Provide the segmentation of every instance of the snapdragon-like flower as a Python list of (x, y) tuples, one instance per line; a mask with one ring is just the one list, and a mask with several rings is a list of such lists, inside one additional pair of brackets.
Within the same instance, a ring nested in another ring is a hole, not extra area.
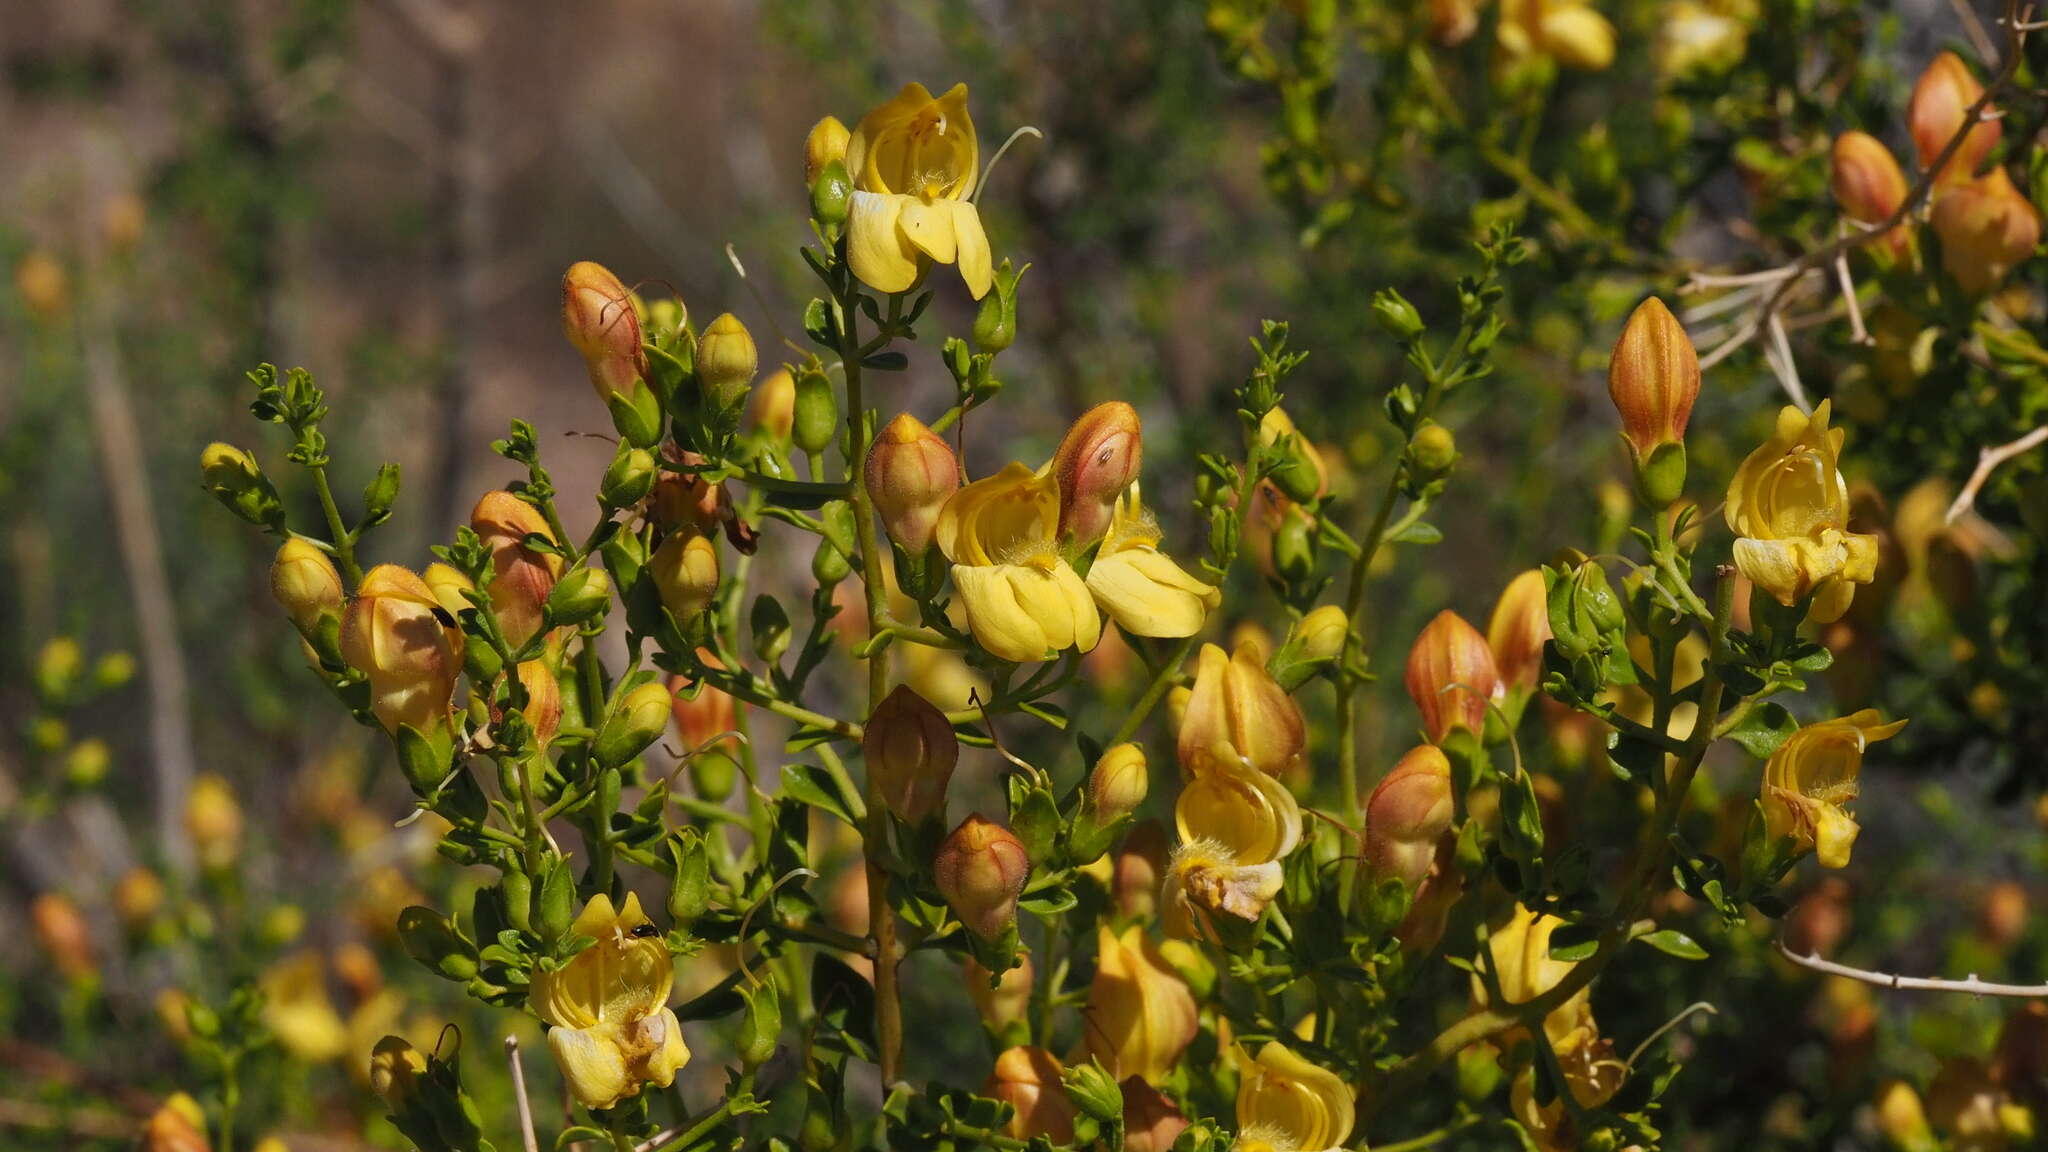
[(1242, 643), (1228, 656), (1216, 645), (1204, 645), (1198, 656), (1195, 683), (1178, 727), (1177, 752), (1183, 770), (1198, 777), (1216, 769), (1242, 768), (1252, 773), (1277, 777), (1293, 769), (1305, 752), (1308, 731), (1300, 707), (1265, 669), (1265, 655), (1256, 644)]
[(449, 708), (460, 666), (460, 632), (444, 625), (436, 610), (444, 611), (427, 585), (413, 572), (397, 565), (380, 565), (365, 575), (345, 613), (340, 635), (343, 658), (370, 680), (372, 713), (393, 735), (405, 724), (428, 736), (450, 726)]
[(1042, 661), (1068, 648), (1090, 651), (1100, 639), (1101, 620), (1087, 584), (1058, 551), (1059, 490), (1051, 476), (1014, 462), (996, 474), (963, 487), (948, 499), (938, 518), (937, 542), (951, 569), (974, 639), (995, 656), (1013, 662)]
[(571, 927), (572, 933), (598, 941), (557, 970), (536, 972), (530, 995), (531, 1007), (549, 1026), (547, 1041), (574, 1096), (587, 1108), (608, 1108), (640, 1092), (643, 1083), (666, 1088), (690, 1058), (677, 1018), (667, 1004), (674, 973), (668, 946), (643, 913), (636, 894), (629, 893), (617, 909), (603, 893), (593, 896)]
[(1823, 867), (1840, 868), (1847, 864), (1859, 827), (1843, 808), (1858, 795), (1858, 776), (1865, 751), (1871, 743), (1889, 738), (1907, 722), (1881, 723), (1878, 711), (1866, 709), (1851, 715), (1808, 725), (1798, 730), (1772, 754), (1764, 770), (1761, 796), (1767, 832), (1774, 839), (1791, 838), (1799, 851), (1813, 850)]
[(1108, 532), (1084, 582), (1100, 609), (1131, 635), (1172, 638), (1195, 635), (1221, 601), (1221, 590), (1192, 576), (1157, 546), (1163, 537), (1154, 519), (1142, 506), (1135, 483), (1116, 503)]
[(1244, 767), (1220, 766), (1200, 773), (1188, 782), (1176, 804), (1176, 825), (1181, 843), (1173, 856), (1165, 891), (1166, 907), (1177, 917), (1192, 917), (1191, 928), (1209, 913), (1226, 913), (1248, 921), (1256, 919), (1283, 884), (1282, 860), (1300, 844), (1302, 815), (1297, 801), (1285, 785), (1270, 775)]
[(1845, 432), (1829, 428), (1830, 402), (1823, 399), (1810, 417), (1790, 405), (1781, 410), (1774, 435), (1747, 457), (1728, 484), (1725, 520), (1737, 536), (1732, 553), (1740, 573), (1788, 607), (1817, 592), (1809, 614), (1822, 624), (1840, 618), (1854, 597), (1853, 584), (1873, 581), (1878, 558), (1877, 536), (1848, 532), (1849, 510), (1848, 488), (1837, 463)]
[(1352, 1088), (1335, 1073), (1315, 1065), (1278, 1042), (1268, 1042), (1253, 1060), (1242, 1048), (1235, 1049), (1240, 1078), (1236, 1102), (1237, 1135), (1233, 1152), (1320, 1152), (1341, 1147), (1355, 1124), (1355, 1097)]
[[(1563, 1073), (1566, 1086), (1582, 1108), (1598, 1107), (1618, 1090), (1628, 1068), (1612, 1055), (1612, 1043), (1601, 1037), (1590, 1007), (1590, 989), (1581, 988), (1544, 1018), (1542, 1027)], [(1558, 917), (1538, 913), (1518, 904), (1506, 922), (1492, 930), (1488, 940), (1491, 962), (1504, 1001), (1510, 1005), (1526, 1003), (1551, 991), (1573, 971), (1577, 964), (1550, 957), (1551, 936), (1566, 923)], [(1577, 1147), (1563, 1100), (1539, 1106), (1533, 1094), (1533, 1073), (1525, 1069), (1511, 1088), (1511, 1107), (1545, 1149)], [(1511, 1052), (1528, 1037), (1519, 1028), (1494, 1040), (1503, 1052)], [(1481, 1007), (1489, 1002), (1485, 982), (1475, 974), (1472, 997)]]
[(898, 293), (913, 287), (927, 260), (957, 265), (974, 299), (981, 299), (993, 285), (993, 261), (987, 237), (971, 197), (979, 176), (979, 153), (975, 129), (968, 111), (966, 85), (958, 84), (938, 98), (914, 81), (862, 119), (846, 144), (844, 162), (854, 186), (847, 228), (847, 258), (856, 277), (879, 292)]
[(1106, 925), (1099, 928), (1097, 970), (1089, 990), (1085, 1018), (1087, 1052), (1115, 1077), (1137, 1076), (1154, 1083), (1165, 1080), (1197, 1033), (1197, 1007), (1186, 982), (1171, 966), (1141, 925), (1132, 925), (1119, 934)]

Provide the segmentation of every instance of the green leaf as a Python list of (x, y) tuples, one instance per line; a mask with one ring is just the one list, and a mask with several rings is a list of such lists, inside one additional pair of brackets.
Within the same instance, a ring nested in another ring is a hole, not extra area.
[(1568, 962), (1575, 962), (1588, 958), (1597, 950), (1599, 931), (1598, 926), (1587, 924), (1576, 924), (1559, 927), (1550, 935), (1549, 954), (1552, 959)]
[(845, 800), (840, 793), (836, 782), (819, 766), (804, 764), (789, 764), (784, 766), (781, 777), (781, 787), (784, 795), (833, 815), (849, 825), (856, 823)]
[(1425, 545), (1439, 543), (1443, 538), (1441, 531), (1426, 521), (1417, 520), (1405, 525), (1398, 531), (1388, 537), (1389, 542)]
[(1736, 725), (1727, 734), (1753, 756), (1759, 759), (1766, 759), (1780, 747), (1799, 727), (1797, 720), (1783, 707), (1773, 702), (1763, 702), (1747, 711)]
[(907, 367), (908, 359), (905, 353), (898, 351), (887, 351), (874, 354), (863, 359), (861, 363), (865, 367), (881, 371), (901, 372)]
[(1685, 960), (1699, 960), (1708, 957), (1708, 952), (1688, 935), (1675, 929), (1661, 929), (1638, 938), (1641, 942), (1669, 955)]

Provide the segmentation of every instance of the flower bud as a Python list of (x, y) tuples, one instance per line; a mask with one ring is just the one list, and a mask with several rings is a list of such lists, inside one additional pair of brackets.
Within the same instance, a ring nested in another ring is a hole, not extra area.
[(936, 885), (949, 906), (967, 928), (982, 940), (992, 941), (1014, 925), (1018, 903), (1032, 865), (1021, 841), (1006, 828), (975, 814), (968, 817), (947, 836), (936, 853), (932, 866)]
[(194, 778), (187, 797), (183, 818), (184, 827), (196, 850), (202, 866), (209, 870), (221, 870), (233, 865), (240, 853), (243, 831), (243, 815), (232, 788), (224, 778), (214, 773), (203, 773)]
[(719, 581), (719, 566), (716, 547), (708, 537), (687, 532), (670, 533), (647, 563), (662, 603), (676, 618), (680, 625), (686, 626), (708, 607), (717, 592)]
[(609, 576), (601, 569), (584, 566), (575, 569), (555, 585), (544, 604), (543, 619), (548, 626), (578, 626), (603, 615), (611, 604), (612, 584)]
[(752, 393), (748, 409), (748, 422), (751, 427), (772, 442), (780, 444), (790, 441), (793, 428), (796, 392), (795, 380), (787, 366), (779, 366), (762, 380)]
[(1164, 1094), (1140, 1077), (1133, 1075), (1120, 1081), (1125, 1152), (1169, 1152), (1180, 1135), (1189, 1125), (1188, 1119)]
[(1290, 500), (1306, 503), (1315, 500), (1328, 490), (1328, 469), (1319, 452), (1305, 435), (1301, 434), (1284, 409), (1275, 406), (1261, 418), (1258, 430), (1258, 441), (1264, 448), (1281, 450), (1282, 456), (1269, 472), (1268, 480)]
[(294, 537), (285, 541), (276, 555), (270, 575), (273, 596), (308, 642), (318, 645), (323, 624), (331, 619), (337, 628), (345, 597), (340, 576), (327, 554), (308, 541)]
[(209, 1152), (209, 1145), (203, 1131), (203, 1114), (189, 1096), (179, 1093), (165, 1102), (146, 1122), (139, 1147), (142, 1152)]
[(999, 1037), (1026, 1023), (1034, 980), (1034, 969), (1028, 952), (1020, 957), (1021, 963), (995, 978), (985, 966), (970, 958), (964, 966), (963, 976), (967, 992), (988, 1032)]
[(798, 377), (795, 383), (792, 435), (794, 447), (808, 454), (822, 453), (834, 443), (840, 428), (838, 401), (831, 381), (820, 372), (807, 370)]
[(1439, 841), (1449, 829), (1454, 814), (1450, 763), (1435, 745), (1421, 745), (1405, 754), (1375, 788), (1367, 802), (1365, 857), (1375, 877), (1397, 877), (1412, 891), (1430, 871)]
[(1441, 744), (1457, 727), (1465, 727), (1476, 737), (1484, 732), (1488, 705), (1505, 692), (1486, 641), (1468, 622), (1450, 610), (1440, 612), (1420, 634), (1410, 652), (1405, 671), (1405, 686), (1422, 716), (1424, 729), (1431, 743)]
[(1062, 1066), (1056, 1057), (1040, 1047), (1013, 1047), (1000, 1054), (980, 1094), (1009, 1104), (1013, 1111), (1002, 1130), (1013, 1139), (1032, 1140), (1042, 1136), (1056, 1145), (1072, 1144), (1077, 1110), (1065, 1092), (1061, 1078)]
[(1166, 874), (1170, 847), (1165, 826), (1156, 820), (1145, 820), (1133, 825), (1113, 857), (1110, 884), (1111, 897), (1120, 917), (1147, 920), (1156, 913), (1162, 881)]
[[(1908, 181), (1889, 149), (1869, 133), (1850, 131), (1836, 137), (1831, 154), (1831, 188), (1837, 202), (1850, 219), (1874, 226), (1889, 220), (1904, 202), (1909, 190)], [(1902, 225), (1892, 229), (1876, 242), (1896, 256), (1903, 253), (1907, 245), (1908, 230)]]
[(69, 980), (76, 981), (92, 977), (97, 971), (93, 956), (90, 933), (84, 917), (74, 902), (57, 892), (45, 892), (36, 897), (31, 908), (32, 926), (37, 943), (53, 965)]
[(838, 118), (828, 115), (817, 122), (809, 131), (804, 146), (805, 183), (807, 187), (814, 184), (829, 164), (837, 162), (843, 163), (851, 133)]
[(2011, 950), (2024, 936), (2029, 923), (2028, 893), (2023, 885), (2010, 881), (1992, 884), (1984, 893), (1979, 904), (1977, 919), (1977, 936), (1994, 949), (2002, 953)]
[(1163, 1080), (1171, 1072), (1198, 1031), (1198, 1010), (1186, 982), (1168, 963), (1140, 924), (1118, 933), (1106, 925), (1099, 928), (1097, 965), (1084, 1012), (1086, 1043), (1088, 1054), (1115, 1075), (1136, 1075), (1151, 1081)]
[[(1424, 331), (1424, 323), (1413, 305), (1395, 289), (1387, 288), (1378, 291), (1373, 298), (1372, 307), (1375, 318), (1387, 334), (1401, 341), (1411, 341)], [(1458, 24), (1476, 23), (1476, 11), (1468, 14), (1459, 13)], [(1453, 0), (1474, 7), (1474, 0)], [(1471, 32), (1468, 26), (1458, 38), (1462, 39)]]
[(863, 478), (869, 495), (890, 538), (912, 556), (922, 556), (932, 545), (941, 509), (960, 485), (959, 462), (945, 441), (915, 417), (905, 412), (890, 422), (875, 439), (864, 464)]
[(139, 931), (147, 926), (162, 909), (167, 890), (160, 877), (149, 868), (138, 865), (125, 872), (113, 890), (113, 903), (117, 915), (125, 927), (132, 931)]
[(15, 285), (28, 312), (38, 320), (48, 323), (62, 317), (69, 306), (68, 276), (61, 264), (47, 252), (33, 249), (21, 259), (15, 268)]
[(653, 454), (645, 449), (622, 443), (620, 451), (608, 466), (600, 481), (599, 496), (606, 509), (630, 508), (646, 497), (657, 480), (657, 468)]
[(1533, 690), (1541, 681), (1544, 648), (1551, 635), (1546, 590), (1541, 570), (1529, 569), (1518, 574), (1503, 592), (1490, 618), (1487, 641), (1501, 679), (1509, 689)]
[(543, 608), (563, 566), (561, 556), (530, 549), (523, 541), (530, 535), (558, 544), (540, 510), (506, 490), (486, 493), (472, 510), (471, 527), (492, 553), (493, 574), (488, 590), (498, 622), (509, 644), (516, 652), (543, 628)]
[(75, 638), (60, 636), (47, 641), (38, 652), (34, 673), (37, 693), (46, 704), (60, 704), (66, 700), (76, 686), (83, 670), (83, 650)]
[(657, 739), (666, 728), (669, 721), (673, 699), (667, 687), (659, 682), (648, 682), (626, 693), (614, 712), (604, 723), (597, 734), (593, 747), (598, 762), (605, 767), (618, 767), (629, 761)]
[(979, 351), (992, 354), (1005, 350), (1014, 342), (1017, 328), (1017, 284), (1023, 270), (1014, 268), (1011, 261), (1006, 259), (994, 270), (993, 290), (981, 299), (971, 331), (975, 346)]
[(1112, 401), (1093, 407), (1071, 426), (1049, 465), (1060, 494), (1059, 532), (1062, 539), (1087, 544), (1099, 539), (1109, 526), (1117, 500), (1139, 475), (1142, 458), (1141, 428), (1136, 410), (1126, 402)]
[(1678, 321), (1660, 299), (1652, 297), (1640, 304), (1628, 321), (1609, 361), (1609, 392), (1619, 414), (1636, 472), (1638, 490), (1648, 504), (1661, 509), (1682, 495), (1685, 472), (1684, 434), (1701, 382), (1697, 353)]
[(1983, 178), (1947, 187), (1935, 202), (1930, 223), (1941, 239), (1943, 266), (1969, 296), (1980, 296), (1996, 287), (2011, 269), (2031, 255), (2041, 238), (2041, 222), (2037, 210), (2015, 186), (2003, 168), (1995, 168)]
[(947, 788), (958, 760), (958, 738), (943, 713), (907, 685), (900, 684), (877, 706), (863, 730), (863, 758), (871, 781), (889, 811), (912, 826), (943, 817)]
[(449, 706), (459, 671), (459, 631), (444, 627), (434, 613), (440, 605), (427, 585), (411, 571), (395, 565), (380, 565), (366, 574), (344, 614), (340, 647), (345, 660), (369, 679), (372, 711), (387, 731), (396, 735), (402, 726), (410, 726), (426, 736), (449, 728)]
[(551, 743), (559, 729), (563, 708), (560, 686), (553, 671), (544, 660), (536, 659), (521, 663), (516, 673), (527, 694), (527, 702), (522, 712), (532, 731), (536, 742), (542, 749)]
[(835, 228), (846, 223), (855, 189), (851, 178), (843, 162), (836, 160), (827, 164), (811, 186), (810, 204), (813, 215), (822, 224)]
[(598, 263), (583, 261), (571, 265), (562, 280), (564, 334), (585, 360), (593, 388), (602, 401), (613, 395), (630, 396), (641, 384), (647, 368), (639, 320), (631, 294), (613, 273)]
[(1298, 647), (1300, 658), (1308, 661), (1325, 662), (1337, 659), (1341, 654), (1349, 638), (1349, 619), (1341, 606), (1332, 604), (1318, 607), (1303, 617), (1294, 627), (1292, 640)]
[(1408, 450), (1409, 460), (1421, 479), (1432, 479), (1448, 472), (1454, 465), (1458, 457), (1454, 436), (1450, 430), (1432, 421), (1425, 420), (1416, 430), (1411, 439)]
[(67, 781), (76, 787), (89, 788), (97, 785), (105, 779), (111, 766), (112, 753), (105, 741), (98, 738), (88, 738), (74, 745), (64, 756), (64, 770)]
[(1098, 821), (1109, 823), (1132, 813), (1144, 802), (1149, 788), (1149, 772), (1143, 747), (1135, 743), (1122, 743), (1105, 751), (1093, 767), (1088, 784), (1088, 793)]
[[(1931, 167), (1952, 138), (1963, 129), (1970, 107), (1984, 95), (1984, 89), (1961, 58), (1954, 53), (1945, 51), (1932, 60), (1917, 82), (1909, 101), (1907, 117), (1922, 169)], [(1937, 177), (1940, 184), (1969, 182), (2002, 136), (2002, 121), (1990, 118), (1976, 124)]]
[(699, 336), (695, 357), (695, 366), (699, 385), (707, 407), (714, 412), (737, 408), (757, 372), (757, 352), (754, 340), (744, 325), (730, 312), (717, 317)]
[(282, 501), (252, 455), (243, 450), (221, 442), (214, 442), (206, 447), (201, 453), (202, 484), (229, 510), (249, 523), (275, 530), (283, 530), (285, 516)]

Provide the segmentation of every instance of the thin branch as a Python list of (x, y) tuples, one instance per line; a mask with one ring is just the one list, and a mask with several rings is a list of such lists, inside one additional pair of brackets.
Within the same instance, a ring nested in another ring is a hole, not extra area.
[(521, 1136), (524, 1152), (539, 1152), (531, 1107), (519, 1053), (518, 1037), (509, 1035), (503, 1040), (512, 1075)]
[(1827, 974), (1845, 977), (1865, 983), (1894, 989), (1969, 993), (1973, 995), (2024, 998), (2048, 998), (2048, 984), (2030, 985), (2014, 985), (1981, 981), (1974, 973), (1963, 980), (1902, 976), (1866, 970), (1822, 959), (1816, 952), (1803, 956), (1794, 952), (1781, 939), (1776, 942), (1777, 950), (1788, 960), (1799, 966)]
[(1969, 479), (1947, 511), (1944, 522), (1952, 525), (1971, 509), (1980, 490), (1991, 474), (1999, 465), (2048, 441), (2048, 425), (2044, 425), (2006, 444), (1980, 449), (1978, 462)]

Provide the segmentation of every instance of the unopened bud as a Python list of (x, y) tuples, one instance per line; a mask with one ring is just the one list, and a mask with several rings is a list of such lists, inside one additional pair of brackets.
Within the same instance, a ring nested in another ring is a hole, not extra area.
[(281, 531), (284, 524), (284, 509), (278, 494), (252, 455), (243, 450), (221, 442), (216, 442), (207, 446), (201, 453), (202, 484), (229, 510), (249, 523)]
[(1291, 640), (1298, 649), (1300, 659), (1315, 662), (1325, 662), (1337, 659), (1341, 654), (1349, 638), (1349, 621), (1342, 606), (1332, 604), (1318, 607), (1303, 617), (1294, 627)]
[(1423, 479), (1432, 479), (1448, 472), (1455, 464), (1458, 457), (1455, 440), (1450, 430), (1435, 422), (1425, 420), (1415, 431), (1408, 449), (1410, 463)]
[(1880, 1131), (1898, 1152), (1930, 1152), (1938, 1146), (1926, 1116), (1921, 1099), (1911, 1086), (1899, 1080), (1892, 1080), (1880, 1086), (1876, 1099), (1877, 1124)]
[(15, 286), (30, 314), (39, 321), (50, 322), (62, 317), (68, 308), (70, 298), (68, 276), (61, 264), (47, 252), (34, 249), (21, 259), (15, 268)]
[(1088, 785), (1088, 794), (1099, 822), (1108, 823), (1133, 813), (1145, 801), (1149, 787), (1149, 772), (1143, 747), (1135, 743), (1123, 743), (1112, 747), (1102, 754), (1092, 769)]
[(599, 490), (600, 499), (608, 509), (629, 508), (645, 498), (654, 485), (657, 477), (657, 467), (652, 452), (623, 444), (601, 479)]
[(2030, 256), (2041, 239), (2040, 214), (2017, 188), (2003, 168), (1996, 168), (1980, 179), (1947, 187), (1935, 202), (1930, 223), (1941, 239), (1943, 267), (1969, 295), (1977, 297), (1995, 288), (2012, 268)]
[(1628, 321), (1609, 361), (1609, 392), (1621, 418), (1623, 436), (1628, 444), (1636, 471), (1638, 489), (1648, 504), (1659, 509), (1681, 496), (1685, 473), (1683, 440), (1691, 411), (1699, 393), (1701, 377), (1697, 354), (1682, 326), (1660, 299), (1652, 297), (1640, 304)]
[(1529, 569), (1518, 574), (1504, 590), (1490, 618), (1487, 641), (1501, 679), (1509, 688), (1534, 689), (1541, 681), (1544, 648), (1551, 635), (1546, 588), (1541, 570)]
[(1018, 902), (1032, 866), (1022, 842), (1006, 828), (974, 813), (957, 826), (940, 845), (933, 862), (933, 875), (940, 893), (965, 926), (982, 940), (994, 940), (1015, 923)]
[(593, 747), (598, 762), (605, 767), (618, 767), (628, 762), (656, 740), (666, 728), (671, 713), (672, 697), (666, 686), (659, 682), (649, 682), (629, 691), (600, 729)]
[[(1954, 53), (1945, 51), (1934, 58), (1916, 83), (1908, 104), (1908, 125), (1923, 169), (1931, 168), (1948, 143), (1963, 129), (1971, 107), (1984, 95), (1984, 89), (1961, 58)], [(2003, 125), (1999, 119), (1981, 119), (1971, 130), (1936, 179), (1942, 184), (1969, 181), (2001, 138)], [(1987, 106), (1986, 115), (1996, 110)]]
[(841, 161), (835, 160), (825, 166), (811, 186), (810, 197), (812, 213), (820, 223), (833, 227), (844, 224), (848, 217), (854, 186), (845, 166)]
[(204, 1117), (196, 1102), (182, 1092), (170, 1098), (153, 1113), (145, 1125), (140, 1144), (141, 1152), (209, 1152), (209, 1144), (204, 1133)]
[(1440, 612), (1420, 634), (1410, 652), (1405, 671), (1405, 686), (1422, 716), (1424, 729), (1431, 742), (1440, 744), (1455, 728), (1464, 727), (1476, 737), (1483, 734), (1489, 703), (1502, 694), (1503, 687), (1486, 640), (1470, 624), (1451, 610)]
[(166, 888), (161, 878), (149, 868), (139, 865), (128, 870), (116, 884), (113, 894), (113, 903), (117, 916), (130, 931), (138, 931), (147, 926), (162, 909), (166, 894)]
[(1086, 544), (1100, 538), (1109, 526), (1116, 501), (1138, 476), (1142, 459), (1141, 426), (1135, 408), (1125, 402), (1111, 401), (1092, 408), (1071, 426), (1049, 466), (1060, 490), (1059, 530), (1061, 538)]
[(186, 802), (183, 818), (184, 828), (198, 854), (202, 866), (209, 870), (220, 870), (233, 866), (240, 852), (243, 829), (243, 815), (233, 789), (223, 777), (214, 773), (203, 773), (194, 778)]
[(76, 904), (60, 893), (46, 892), (36, 898), (31, 907), (31, 920), (36, 941), (50, 961), (66, 978), (74, 981), (89, 978), (96, 973), (90, 934), (86, 921)]
[(302, 635), (317, 647), (324, 626), (332, 620), (338, 638), (338, 624), (345, 597), (340, 575), (326, 553), (308, 541), (294, 537), (286, 541), (277, 552), (270, 573), (271, 592)]
[(867, 771), (885, 805), (901, 820), (913, 825), (943, 817), (947, 789), (958, 759), (958, 738), (943, 713), (907, 685), (898, 685), (875, 709), (863, 731), (863, 756)]
[(488, 590), (497, 620), (509, 645), (517, 651), (544, 627), (544, 606), (562, 570), (561, 556), (529, 547), (524, 543), (530, 535), (558, 545), (544, 516), (535, 507), (510, 492), (500, 490), (486, 493), (472, 510), (471, 527), (491, 551), (493, 572)]
[(1023, 269), (1016, 269), (1006, 258), (994, 271), (992, 290), (980, 303), (972, 330), (975, 346), (980, 352), (999, 353), (1014, 342), (1017, 326), (1017, 284)]
[(112, 753), (104, 740), (97, 738), (88, 738), (74, 745), (64, 758), (64, 769), (67, 780), (76, 787), (87, 788), (95, 786), (104, 780), (111, 766)]
[(795, 378), (786, 366), (780, 366), (764, 377), (752, 393), (748, 410), (748, 419), (750, 426), (773, 442), (786, 443), (791, 437), (793, 429), (796, 391)]
[(740, 1030), (736, 1038), (735, 1053), (740, 1059), (743, 1067), (750, 1070), (758, 1067), (774, 1055), (782, 1026), (782, 1015), (779, 992), (774, 980), (767, 980), (751, 988), (742, 988), (741, 995), (745, 1003)]
[(537, 659), (519, 664), (517, 676), (527, 695), (527, 703), (521, 710), (531, 729), (538, 745), (543, 748), (550, 744), (559, 730), (563, 709), (563, 703), (559, 682), (545, 661)]
[(795, 391), (792, 436), (795, 447), (809, 454), (821, 453), (831, 446), (837, 436), (839, 428), (838, 402), (831, 381), (820, 372), (806, 371), (795, 380)]
[(572, 571), (553, 587), (544, 605), (544, 619), (549, 626), (578, 626), (603, 615), (611, 604), (612, 586), (610, 578), (603, 570), (585, 566)]
[(1395, 290), (1389, 288), (1377, 291), (1372, 302), (1374, 316), (1384, 330), (1396, 339), (1404, 342), (1412, 340), (1424, 331), (1424, 324), (1414, 306)]
[(843, 163), (851, 133), (838, 118), (828, 115), (818, 121), (809, 131), (804, 146), (805, 186), (814, 185), (828, 165), (837, 162)]
[(1013, 1112), (1002, 1130), (1016, 1140), (1031, 1140), (1043, 1137), (1055, 1145), (1072, 1144), (1077, 1110), (1062, 1087), (1062, 1065), (1048, 1050), (1032, 1047), (1013, 1047), (1000, 1054), (980, 1094), (1009, 1104)]
[(84, 660), (83, 649), (75, 639), (67, 636), (59, 636), (47, 641), (38, 652), (34, 673), (37, 693), (46, 704), (60, 704), (68, 698), (77, 685), (83, 670)]
[(398, 1115), (406, 1111), (416, 1096), (419, 1081), (427, 1072), (427, 1061), (421, 1053), (402, 1037), (388, 1034), (376, 1043), (371, 1056), (369, 1077), (371, 1086), (391, 1114)]
[(1119, 916), (1132, 919), (1149, 919), (1156, 913), (1161, 885), (1166, 875), (1170, 847), (1165, 826), (1158, 821), (1148, 819), (1133, 825), (1112, 858), (1110, 894)]
[(564, 334), (585, 360), (593, 387), (602, 401), (613, 395), (630, 396), (640, 385), (647, 369), (639, 320), (631, 294), (613, 273), (598, 263), (583, 261), (572, 265), (562, 277)]
[(1125, 1152), (1168, 1152), (1191, 1122), (1166, 1095), (1139, 1076), (1131, 1075), (1120, 1081)]
[(719, 566), (716, 548), (709, 537), (685, 532), (669, 534), (647, 563), (662, 603), (676, 618), (680, 625), (686, 626), (708, 607), (716, 594), (719, 582)]
[(863, 475), (868, 494), (890, 538), (912, 556), (923, 555), (932, 544), (940, 512), (947, 500), (960, 486), (958, 459), (945, 441), (915, 417), (905, 412), (890, 422), (876, 438), (865, 460)]
[(737, 409), (757, 371), (757, 352), (754, 340), (742, 322), (730, 312), (717, 317), (699, 336), (695, 356), (695, 367), (700, 388), (707, 408), (714, 412)]
[(1318, 451), (1297, 429), (1284, 409), (1276, 407), (1269, 410), (1261, 420), (1258, 431), (1258, 442), (1269, 449), (1278, 448), (1284, 453), (1268, 474), (1268, 479), (1290, 499), (1299, 502), (1311, 502), (1328, 490), (1327, 468)]
[(1440, 839), (1450, 826), (1453, 810), (1450, 763), (1435, 745), (1423, 745), (1407, 752), (1373, 791), (1366, 805), (1366, 861), (1376, 877), (1396, 877), (1412, 890), (1428, 874)]
[[(1831, 190), (1846, 216), (1858, 222), (1875, 225), (1890, 220), (1904, 202), (1909, 190), (1908, 181), (1889, 148), (1870, 134), (1851, 130), (1837, 137), (1831, 152)], [(1895, 252), (1902, 250), (1906, 241), (1906, 229), (1898, 226), (1878, 242)]]

